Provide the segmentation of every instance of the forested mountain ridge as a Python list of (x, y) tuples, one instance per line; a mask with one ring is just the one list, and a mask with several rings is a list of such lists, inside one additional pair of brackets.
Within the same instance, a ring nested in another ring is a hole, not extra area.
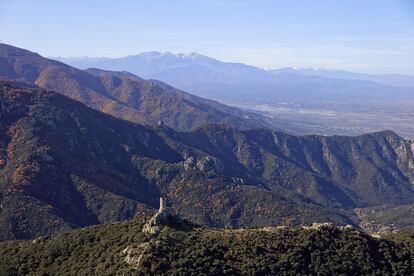
[(0, 170), (1, 206), (0, 219), (1, 239), (28, 238), (92, 224), (143, 216), (157, 206), (159, 196), (165, 196), (177, 212), (187, 219), (209, 226), (246, 226), (297, 225), (318, 221), (332, 221), (340, 224), (359, 223), (352, 209), (388, 204), (397, 205), (414, 203), (414, 194), (412, 170), (413, 155), (411, 142), (389, 131), (354, 137), (294, 136), (264, 129), (240, 130), (224, 125), (207, 125), (190, 132), (177, 132), (164, 125), (153, 127), (134, 124), (91, 109), (62, 95), (24, 84), (2, 81), (0, 86), (1, 112)]
[[(34, 237), (66, 229), (82, 227), (88, 225), (145, 215), (157, 206), (160, 195), (168, 195), (174, 207), (186, 216), (208, 225), (225, 225), (241, 219), (241, 224), (278, 224), (291, 216), (291, 210), (296, 210), (298, 221), (312, 220), (316, 217), (327, 219), (322, 211), (310, 210), (323, 208), (315, 206), (303, 209), (280, 196), (269, 193), (264, 189), (253, 185), (242, 185), (232, 175), (232, 168), (220, 165), (221, 161), (199, 149), (191, 147), (180, 141), (182, 135), (165, 126), (155, 128), (131, 123), (91, 109), (78, 102), (61, 95), (23, 84), (7, 82), (0, 82), (1, 115), (0, 184), (1, 193), (0, 234), (1, 239)], [(252, 197), (257, 197), (268, 203), (265, 208), (257, 209), (254, 205), (244, 210), (240, 209), (250, 201)], [(264, 215), (256, 217), (253, 213)]]

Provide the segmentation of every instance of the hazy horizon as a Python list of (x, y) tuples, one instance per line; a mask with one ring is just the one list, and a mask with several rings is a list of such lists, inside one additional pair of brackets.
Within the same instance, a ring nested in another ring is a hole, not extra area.
[(414, 75), (414, 3), (408, 0), (327, 1), (280, 0), (276, 1), (247, 1), (229, 0), (219, 1), (215, 0), (199, 2), (186, 0), (174, 2), (168, 1), (124, 1), (120, 3), (105, 1), (53, 1), (1, 0), (0, 5), (0, 42), (31, 50), (46, 56), (74, 57), (89, 56), (119, 57), (150, 51), (182, 53), (195, 52), (224, 61), (238, 62), (266, 68), (301, 67), (331, 68), (364, 73), (394, 73)]
[(265, 70), (288, 69), (292, 69), (296, 70), (296, 69), (322, 70), (343, 71), (355, 73), (368, 74), (392, 74), (401, 75), (414, 76), (414, 74), (408, 74), (395, 72), (393, 73), (382, 73), (364, 72), (335, 67), (329, 66), (324, 67), (296, 66), (271, 67), (263, 67), (259, 65), (245, 63), (235, 60), (222, 60), (218, 58), (201, 53), (197, 52), (188, 52), (184, 53), (180, 52), (162, 51), (153, 50), (151, 51), (145, 51), (134, 54), (123, 56), (110, 57), (106, 56), (47, 56), (48, 58), (53, 59), (74, 59), (72, 60), (80, 59), (78, 60), (85, 59), (117, 59), (136, 56), (143, 54), (152, 52), (156, 52), (162, 54), (166, 54), (168, 53), (177, 56), (181, 55), (185, 55), (196, 54), (204, 56), (224, 62), (233, 63), (239, 63), (258, 68)]

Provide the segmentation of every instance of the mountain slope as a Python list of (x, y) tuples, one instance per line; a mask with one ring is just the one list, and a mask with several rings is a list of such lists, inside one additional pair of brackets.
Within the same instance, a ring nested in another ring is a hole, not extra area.
[(240, 130), (221, 125), (205, 126), (190, 132), (177, 132), (165, 126), (147, 127), (127, 122), (91, 109), (76, 101), (55, 93), (18, 83), (0, 82), (1, 115), (0, 120), (0, 186), (1, 190), (0, 239), (28, 238), (87, 225), (142, 216), (158, 205), (159, 196), (165, 196), (173, 208), (187, 219), (210, 226), (243, 226), (296, 225), (317, 221), (332, 221), (338, 223), (359, 223), (352, 209), (387, 204), (414, 204), (412, 144), (391, 132), (376, 133), (357, 137), (335, 137), (312, 136), (298, 137), (264, 129)]
[[(159, 195), (166, 195), (176, 209), (187, 217), (208, 225), (242, 224), (247, 225), (279, 224), (294, 215), (297, 223), (315, 219), (323, 220), (331, 216), (341, 219), (332, 212), (314, 205), (307, 207), (302, 203), (295, 204), (258, 186), (244, 185), (238, 180), (233, 178), (233, 165), (222, 167), (220, 160), (184, 143), (180, 134), (164, 126), (153, 129), (124, 121), (88, 108), (82, 104), (58, 94), (16, 83), (0, 82), (1, 122), (0, 177), (1, 201), (0, 224), (0, 239), (27, 238), (88, 225), (140, 216), (158, 205)], [(259, 210), (251, 198), (262, 201), (265, 205)], [(196, 164), (182, 162), (191, 157)]]
[(85, 71), (77, 69), (56, 61), (44, 58), (37, 54), (5, 44), (0, 44), (0, 76), (6, 78), (29, 82), (49, 90), (53, 90), (84, 103), (90, 107), (133, 122), (153, 124), (161, 120), (167, 125), (180, 130), (189, 130), (197, 126), (207, 123), (226, 123), (239, 128), (249, 128), (259, 126), (266, 127), (272, 126), (267, 123), (265, 117), (194, 96), (157, 81), (144, 80), (134, 75), (126, 73), (93, 70)]
[(408, 203), (414, 201), (413, 154), (411, 144), (394, 133), (389, 131), (364, 135), (356, 137), (327, 136), (308, 136), (298, 137), (264, 130), (240, 131), (226, 127), (206, 126), (188, 134), (192, 143), (212, 155), (217, 156), (228, 164), (237, 163), (248, 169), (249, 177), (253, 176), (268, 188), (285, 194), (292, 190), (296, 193), (330, 207), (336, 204), (343, 206), (368, 206), (379, 205), (383, 203), (392, 204)]

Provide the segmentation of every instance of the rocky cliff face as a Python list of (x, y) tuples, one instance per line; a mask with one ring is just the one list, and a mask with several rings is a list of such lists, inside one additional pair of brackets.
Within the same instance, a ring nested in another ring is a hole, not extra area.
[(340, 137), (310, 136), (298, 137), (281, 133), (263, 130), (239, 131), (228, 127), (208, 126), (187, 134), (194, 145), (219, 158), (225, 164), (227, 169), (248, 182), (253, 178), (255, 182), (265, 186), (273, 191), (286, 192), (292, 191), (319, 203), (328, 205), (357, 206), (375, 205), (385, 203), (410, 203), (413, 199), (413, 180), (412, 169), (413, 155), (410, 142), (389, 131), (364, 135), (356, 137)]

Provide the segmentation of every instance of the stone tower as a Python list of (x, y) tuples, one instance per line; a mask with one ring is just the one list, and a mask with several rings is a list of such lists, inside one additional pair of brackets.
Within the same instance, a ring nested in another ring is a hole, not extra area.
[(160, 197), (160, 201), (159, 212), (161, 212), (165, 211), (167, 206), (165, 205), (167, 205), (166, 202), (165, 202), (163, 197)]
[(160, 204), (158, 212), (155, 213), (143, 227), (142, 231), (148, 234), (153, 237), (158, 235), (165, 225), (167, 225), (169, 221), (174, 215), (172, 211), (168, 206), (167, 204), (167, 200), (162, 197), (160, 197)]

